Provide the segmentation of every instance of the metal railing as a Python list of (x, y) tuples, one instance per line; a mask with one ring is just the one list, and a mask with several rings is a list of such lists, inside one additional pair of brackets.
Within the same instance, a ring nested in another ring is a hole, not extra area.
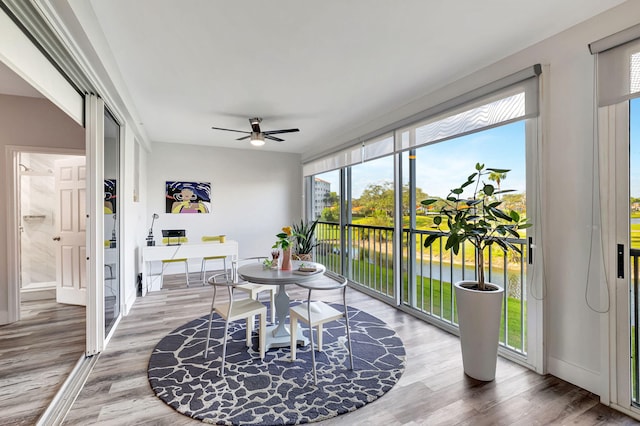
[[(466, 279), (475, 279), (475, 264), (473, 247), (463, 247), (459, 255), (454, 256), (451, 251), (441, 252), (437, 241), (428, 249), (423, 248), (425, 237), (439, 232), (403, 229), (400, 266), (401, 270), (400, 300), (403, 305), (418, 312), (433, 322), (446, 324), (457, 328), (457, 321), (453, 283)], [(343, 241), (340, 225), (336, 223), (319, 222), (316, 229), (316, 236), (319, 244), (316, 250), (316, 259), (329, 269), (345, 275), (354, 283), (365, 288), (376, 297), (395, 300), (396, 283), (394, 283), (393, 248), (394, 228), (350, 224), (345, 226)], [(486, 265), (486, 280), (505, 288), (500, 339), (501, 345), (520, 354), (526, 354), (526, 283), (525, 274), (526, 239), (507, 239), (513, 244), (520, 248), (520, 252), (507, 252), (497, 246), (485, 253)]]

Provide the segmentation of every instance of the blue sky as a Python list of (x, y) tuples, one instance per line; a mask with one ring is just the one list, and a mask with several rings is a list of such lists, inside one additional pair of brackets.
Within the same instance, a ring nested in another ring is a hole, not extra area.
[[(449, 190), (463, 182), (473, 171), (476, 162), (483, 162), (488, 167), (511, 169), (501, 186), (504, 189), (513, 189), (518, 192), (525, 192), (525, 169), (524, 120), (514, 123), (417, 149), (417, 186), (430, 195), (443, 197), (447, 195)], [(353, 167), (353, 196), (357, 199), (368, 184), (393, 180), (393, 157), (386, 157)], [(640, 198), (640, 98), (631, 99), (630, 117), (630, 196)], [(318, 176), (331, 183), (331, 190), (337, 192), (339, 176), (337, 170)], [(407, 153), (403, 153), (403, 160), (406, 165)], [(405, 174), (404, 182), (408, 181)]]
[[(476, 162), (484, 163), (486, 167), (498, 168), (511, 170), (501, 185), (502, 189), (513, 189), (519, 192), (525, 192), (525, 171), (524, 120), (511, 124), (416, 149), (417, 186), (429, 195), (445, 197), (451, 189), (460, 185), (475, 169)], [(368, 184), (379, 184), (385, 181), (393, 181), (393, 158), (389, 156), (357, 165), (352, 168), (353, 197), (358, 199)], [(331, 190), (337, 192), (339, 175), (336, 171), (317, 176), (331, 183)], [(404, 170), (408, 171), (407, 153), (403, 154)], [(403, 181), (407, 182), (406, 172)]]

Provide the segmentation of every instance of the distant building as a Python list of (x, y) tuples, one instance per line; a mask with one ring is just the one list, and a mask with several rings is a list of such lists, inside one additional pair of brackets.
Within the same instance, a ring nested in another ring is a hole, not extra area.
[(329, 207), (328, 199), (331, 191), (331, 184), (327, 181), (320, 179), (316, 177), (314, 184), (314, 207), (313, 205), (314, 213), (314, 218), (320, 217), (324, 208)]

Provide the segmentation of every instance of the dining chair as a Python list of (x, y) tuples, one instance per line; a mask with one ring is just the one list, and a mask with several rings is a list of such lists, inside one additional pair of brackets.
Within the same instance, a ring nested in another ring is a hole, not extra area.
[[(238, 282), (236, 289), (247, 293), (252, 299), (259, 300), (259, 293), (267, 291), (270, 295), (270, 305), (269, 309), (270, 313), (270, 322), (275, 324), (275, 296), (278, 286), (253, 283), (246, 281)], [(268, 258), (264, 256), (257, 256), (255, 257), (249, 257), (233, 261), (233, 272), (237, 271), (238, 267), (251, 261), (261, 263)], [(233, 276), (233, 281), (237, 281), (237, 277)]]
[[(352, 348), (350, 335), (348, 309), (346, 302), (347, 279), (340, 275), (327, 270), (323, 276), (317, 279), (305, 282), (297, 283), (298, 286), (308, 289), (307, 301), (290, 308), (291, 359), (292, 362), (296, 360), (298, 321), (306, 323), (309, 327), (309, 334), (311, 350), (314, 384), (317, 385), (317, 376), (315, 358), (315, 349), (313, 333), (314, 326), (317, 330), (317, 351), (322, 352), (322, 346), (323, 324), (344, 318), (347, 338), (350, 365), (350, 369), (353, 370), (353, 363)], [(328, 304), (321, 301), (312, 301), (312, 292), (317, 291), (337, 290), (342, 289), (343, 312), (338, 310)]]
[[(162, 289), (163, 283), (163, 278), (165, 269), (171, 264), (176, 263), (184, 263), (186, 283), (187, 287), (189, 287), (189, 282), (188, 259), (186, 258), (172, 258), (168, 259), (162, 259), (162, 269), (160, 275), (160, 286)], [(176, 239), (175, 237), (169, 238), (164, 237), (161, 242), (165, 245), (170, 244), (183, 244), (188, 242), (188, 237), (179, 237)]]
[[(207, 359), (208, 355), (211, 330), (214, 314), (216, 311), (225, 321), (222, 349), (222, 360), (220, 372), (220, 376), (224, 378), (224, 373), (229, 323), (236, 320), (245, 319), (246, 323), (246, 346), (251, 347), (251, 338), (253, 330), (253, 319), (257, 314), (259, 317), (259, 330), (258, 332), (260, 359), (264, 359), (265, 353), (266, 327), (266, 320), (267, 310), (266, 306), (256, 300), (250, 298), (234, 299), (234, 291), (238, 285), (232, 281), (228, 273), (222, 273), (211, 276), (207, 281), (214, 289), (212, 300), (204, 354), (204, 358)], [(216, 303), (217, 289), (227, 289), (229, 302)]]

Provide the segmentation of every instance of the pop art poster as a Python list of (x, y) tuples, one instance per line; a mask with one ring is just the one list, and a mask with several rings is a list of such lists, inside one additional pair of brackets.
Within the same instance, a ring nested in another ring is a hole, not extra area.
[(116, 180), (114, 179), (104, 179), (104, 214), (116, 214), (116, 199), (117, 195)]
[(210, 212), (211, 204), (210, 196), (211, 184), (208, 182), (195, 182), (173, 181), (166, 181), (166, 213), (206, 213)]

